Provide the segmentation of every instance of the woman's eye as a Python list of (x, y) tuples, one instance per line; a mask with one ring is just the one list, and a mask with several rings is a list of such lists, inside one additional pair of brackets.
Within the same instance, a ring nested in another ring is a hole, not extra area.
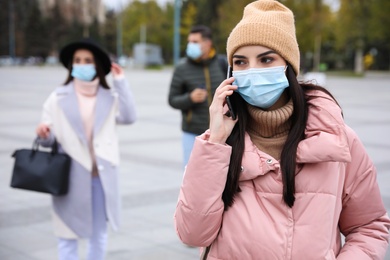
[(236, 66), (241, 65), (246, 63), (242, 60), (235, 60), (234, 63), (233, 61), (234, 65), (238, 65)]
[(261, 63), (267, 63), (265, 64), (272, 62), (274, 59), (271, 57), (263, 57), (260, 59)]

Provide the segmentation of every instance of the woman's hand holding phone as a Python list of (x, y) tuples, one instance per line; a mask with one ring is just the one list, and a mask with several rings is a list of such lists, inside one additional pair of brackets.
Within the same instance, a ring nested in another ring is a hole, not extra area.
[(231, 133), (238, 119), (233, 120), (232, 118), (227, 116), (228, 109), (226, 105), (226, 97), (232, 95), (233, 91), (237, 89), (237, 85), (231, 85), (235, 78), (231, 77), (222, 82), (215, 92), (213, 100), (209, 108), (210, 116), (210, 134), (209, 141), (215, 143), (225, 144), (228, 137)]
[[(226, 103), (228, 107), (229, 111), (228, 115), (234, 120), (236, 119), (236, 113), (233, 108), (230, 98), (230, 96), (226, 96)], [(232, 76), (232, 68), (229, 64), (227, 71), (227, 79), (231, 78)]]

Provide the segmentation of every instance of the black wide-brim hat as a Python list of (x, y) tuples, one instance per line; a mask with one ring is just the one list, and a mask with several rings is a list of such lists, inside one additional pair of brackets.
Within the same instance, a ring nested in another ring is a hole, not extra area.
[(68, 69), (69, 67), (69, 63), (72, 62), (73, 56), (76, 50), (81, 49), (86, 49), (90, 51), (94, 54), (95, 59), (99, 60), (102, 66), (103, 70), (106, 75), (110, 72), (111, 68), (111, 62), (109, 57), (106, 51), (102, 48), (94, 41), (91, 39), (83, 39), (78, 41), (72, 42), (62, 48), (59, 55), (59, 58), (64, 67)]

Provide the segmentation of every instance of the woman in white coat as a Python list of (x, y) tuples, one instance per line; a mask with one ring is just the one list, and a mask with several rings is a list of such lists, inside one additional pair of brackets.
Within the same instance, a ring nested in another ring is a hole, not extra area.
[[(68, 154), (72, 159), (68, 194), (61, 196), (52, 196), (55, 234), (58, 238), (58, 254), (60, 260), (69, 260), (78, 259), (78, 239), (85, 238), (89, 239), (88, 248), (88, 260), (95, 260), (104, 259), (107, 240), (107, 220), (115, 231), (119, 227), (120, 196), (118, 188), (118, 175), (119, 155), (118, 142), (116, 132), (116, 124), (132, 124), (136, 118), (133, 96), (128, 86), (120, 66), (111, 62), (106, 52), (89, 38), (67, 44), (60, 52), (60, 60), (69, 73), (64, 85), (56, 88), (44, 103), (41, 122), (36, 129), (41, 145), (48, 146), (52, 144), (55, 138), (58, 142), (60, 151)], [(105, 77), (111, 71), (113, 75), (113, 89), (107, 83)]]

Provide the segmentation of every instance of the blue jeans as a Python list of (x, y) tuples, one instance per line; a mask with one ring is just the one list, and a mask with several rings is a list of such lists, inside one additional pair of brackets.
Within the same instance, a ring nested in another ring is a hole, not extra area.
[(195, 138), (198, 135), (191, 133), (187, 132), (183, 132), (182, 138), (183, 156), (183, 166), (185, 167), (187, 164), (194, 144)]

